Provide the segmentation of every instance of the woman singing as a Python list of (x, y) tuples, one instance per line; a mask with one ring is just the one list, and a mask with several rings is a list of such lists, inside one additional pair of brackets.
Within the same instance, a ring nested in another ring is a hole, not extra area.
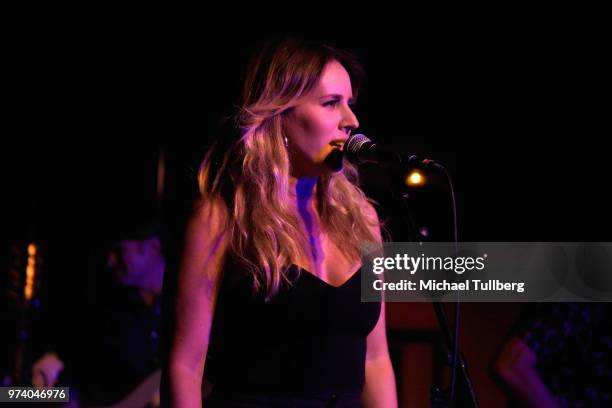
[(180, 269), (175, 334), (169, 361), (170, 396), (174, 407), (200, 407), (202, 378), (213, 384), (212, 394), (203, 404), (207, 407), (369, 407), (392, 408), (397, 406), (394, 376), (386, 342), (384, 302), (360, 302), (360, 248), (367, 243), (381, 241), (379, 220), (373, 207), (357, 185), (357, 170), (342, 159), (341, 150), (351, 131), (359, 126), (352, 108), (363, 71), (351, 54), (331, 47), (289, 39), (268, 46), (252, 60), (247, 72), (237, 121), (241, 134), (220, 157), (212, 148), (204, 159), (199, 176), (202, 197), (187, 228), (186, 242)]

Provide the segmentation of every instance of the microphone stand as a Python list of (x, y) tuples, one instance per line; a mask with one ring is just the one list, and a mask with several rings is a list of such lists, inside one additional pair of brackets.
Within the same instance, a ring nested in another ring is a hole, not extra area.
[[(458, 406), (458, 407), (475, 408), (479, 407), (474, 387), (469, 374), (465, 360), (461, 352), (457, 349), (457, 363), (460, 374), (456, 376), (457, 380), (458, 388), (462, 392), (454, 393), (453, 400), (449, 400), (451, 396), (447, 395), (443, 390), (436, 386), (432, 387), (431, 398), (432, 408), (442, 408)], [(447, 364), (452, 364), (454, 357), (453, 351), (454, 339), (449, 327), (445, 312), (441, 302), (431, 302), (436, 314), (437, 319), (448, 354)]]
[[(432, 302), (439, 328), (442, 334), (442, 338), (447, 350), (447, 362), (452, 368), (450, 393), (444, 391), (438, 386), (433, 386), (431, 391), (430, 400), (432, 408), (451, 408), (455, 407), (468, 408), (479, 408), (474, 386), (468, 372), (467, 365), (463, 356), (459, 350), (458, 343), (449, 326), (447, 317), (441, 302)], [(417, 236), (418, 231), (410, 214), (408, 202), (409, 196), (405, 191), (404, 179), (409, 168), (422, 167), (429, 170), (431, 161), (425, 160), (418, 163), (413, 155), (402, 165), (392, 168), (392, 176), (393, 184), (392, 195), (397, 199), (396, 191), (400, 192), (399, 200), (406, 214), (402, 214), (404, 221), (408, 221), (414, 242), (418, 242), (422, 237)], [(448, 179), (453, 199), (454, 207), (454, 193), (451, 178), (444, 167), (436, 163), (435, 168), (444, 172)], [(455, 241), (457, 245), (456, 214), (455, 216)], [(455, 307), (458, 314), (459, 311), (459, 302), (455, 301)], [(457, 337), (460, 331), (456, 328)], [(457, 393), (456, 385), (460, 386)], [(456, 324), (460, 323), (457, 317)]]

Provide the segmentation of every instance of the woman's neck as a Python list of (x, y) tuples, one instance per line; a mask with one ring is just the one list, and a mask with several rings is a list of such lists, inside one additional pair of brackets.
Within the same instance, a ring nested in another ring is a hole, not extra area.
[(296, 209), (303, 224), (304, 231), (309, 244), (310, 254), (313, 264), (317, 264), (322, 253), (321, 234), (321, 228), (319, 216), (317, 212), (317, 187), (318, 177), (303, 177), (299, 178), (291, 177), (290, 188), (293, 197), (294, 197)]
[(298, 177), (290, 176), (289, 183), (290, 196), (295, 200), (296, 207), (301, 211), (308, 208), (314, 208), (314, 204), (316, 204), (316, 198), (318, 177)]

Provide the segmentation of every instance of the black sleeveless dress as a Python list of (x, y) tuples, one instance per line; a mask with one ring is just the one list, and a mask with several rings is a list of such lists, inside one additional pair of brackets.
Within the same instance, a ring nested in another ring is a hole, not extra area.
[(314, 275), (293, 265), (287, 269), (287, 275), (294, 285), (283, 284), (278, 294), (266, 303), (262, 295), (254, 295), (252, 289), (252, 277), (230, 260), (226, 266), (220, 289), (212, 326), (205, 370), (206, 379), (213, 384), (213, 393), (205, 403), (205, 407), (361, 407), (361, 395), (365, 379), (366, 338), (378, 321), (381, 307), (379, 302), (360, 302), (361, 270), (357, 270), (345, 283), (337, 287), (330, 285)]

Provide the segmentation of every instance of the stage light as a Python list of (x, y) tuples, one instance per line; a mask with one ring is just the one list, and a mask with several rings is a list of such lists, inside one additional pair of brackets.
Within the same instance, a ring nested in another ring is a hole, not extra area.
[(412, 170), (407, 176), (405, 181), (406, 185), (414, 187), (421, 186), (426, 183), (426, 179), (425, 177), (420, 171), (416, 170)]
[(26, 271), (26, 280), (24, 290), (24, 296), (27, 301), (31, 300), (32, 298), (34, 286), (36, 270), (37, 252), (37, 247), (35, 243), (30, 243), (27, 249), (28, 253), (28, 257)]

